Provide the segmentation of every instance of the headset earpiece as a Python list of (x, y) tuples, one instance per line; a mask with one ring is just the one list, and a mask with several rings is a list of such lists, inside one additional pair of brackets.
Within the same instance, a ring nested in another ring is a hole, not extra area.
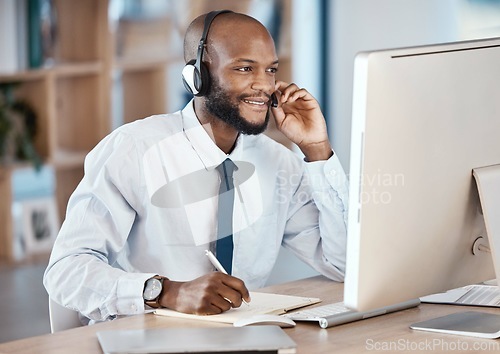
[(196, 64), (196, 60), (193, 59), (186, 64), (182, 71), (182, 78), (184, 86), (188, 92), (196, 96), (202, 96), (206, 94), (209, 86), (210, 86), (210, 76), (208, 70), (205, 65), (201, 62), (199, 69)]
[(197, 87), (196, 80), (197, 82), (196, 78), (199, 74), (197, 73), (197, 69), (194, 65), (196, 61), (196, 60), (193, 59), (186, 64), (182, 71), (182, 79), (185, 89), (190, 93), (194, 95), (197, 95), (199, 91)]
[(184, 86), (188, 92), (196, 96), (202, 96), (206, 94), (210, 85), (210, 77), (208, 69), (202, 61), (204, 48), (211, 23), (218, 14), (232, 12), (228, 10), (222, 10), (220, 11), (213, 11), (207, 14), (205, 18), (203, 34), (199, 42), (197, 55), (197, 59), (190, 60), (185, 66), (182, 71), (182, 78)]

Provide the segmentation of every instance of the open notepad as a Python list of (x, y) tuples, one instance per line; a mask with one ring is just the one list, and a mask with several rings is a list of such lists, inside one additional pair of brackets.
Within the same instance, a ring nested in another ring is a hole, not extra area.
[(239, 308), (234, 308), (220, 314), (203, 316), (182, 313), (168, 309), (157, 309), (154, 313), (157, 315), (181, 318), (202, 320), (215, 322), (232, 323), (240, 319), (249, 317), (253, 315), (262, 314), (282, 314), (294, 309), (320, 302), (320, 298), (314, 298), (294, 296), (256, 292), (250, 292), (251, 300), (247, 306), (244, 302)]

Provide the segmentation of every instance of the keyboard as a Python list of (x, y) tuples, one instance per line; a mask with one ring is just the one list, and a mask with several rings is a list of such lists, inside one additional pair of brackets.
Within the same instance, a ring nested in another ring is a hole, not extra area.
[(284, 314), (283, 316), (287, 317), (295, 321), (312, 321), (317, 322), (321, 328), (326, 328), (338, 325), (356, 321), (397, 311), (417, 306), (421, 303), (417, 298), (409, 301), (369, 311), (356, 311), (348, 308), (341, 302), (323, 305), (311, 308), (308, 308), (297, 311)]

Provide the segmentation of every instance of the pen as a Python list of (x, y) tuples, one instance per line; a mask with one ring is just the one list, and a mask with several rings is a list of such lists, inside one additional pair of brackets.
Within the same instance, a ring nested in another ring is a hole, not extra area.
[(222, 265), (211, 251), (207, 250), (205, 250), (205, 253), (209, 259), (212, 264), (216, 269), (224, 274), (228, 274), (227, 272)]
[[(205, 250), (205, 253), (214, 267), (220, 272), (227, 275), (228, 274), (227, 272), (222, 265), (215, 256), (210, 250)], [(248, 306), (249, 304), (243, 299), (241, 300)]]

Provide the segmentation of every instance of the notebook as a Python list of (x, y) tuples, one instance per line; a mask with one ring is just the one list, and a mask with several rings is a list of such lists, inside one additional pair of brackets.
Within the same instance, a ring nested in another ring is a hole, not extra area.
[(155, 315), (191, 319), (215, 322), (231, 323), (232, 324), (238, 320), (254, 315), (263, 314), (282, 314), (294, 309), (314, 304), (322, 301), (318, 298), (314, 298), (295, 296), (267, 293), (254, 292), (250, 292), (251, 301), (247, 304), (243, 303), (239, 308), (233, 308), (220, 314), (205, 316), (200, 316), (191, 314), (187, 314), (163, 308), (155, 310)]
[(253, 353), (257, 352), (268, 353), (291, 354), (296, 353), (296, 344), (279, 326), (251, 326), (247, 327), (181, 328), (162, 328), (135, 330), (110, 330), (97, 332), (97, 337), (102, 349), (105, 354), (142, 353)]
[(500, 307), (500, 290), (498, 286), (486, 285), (479, 284), (477, 285), (472, 285), (450, 290), (444, 293), (440, 293), (427, 296), (421, 298), (421, 301), (427, 303), (437, 303), (446, 304), (493, 307)]

